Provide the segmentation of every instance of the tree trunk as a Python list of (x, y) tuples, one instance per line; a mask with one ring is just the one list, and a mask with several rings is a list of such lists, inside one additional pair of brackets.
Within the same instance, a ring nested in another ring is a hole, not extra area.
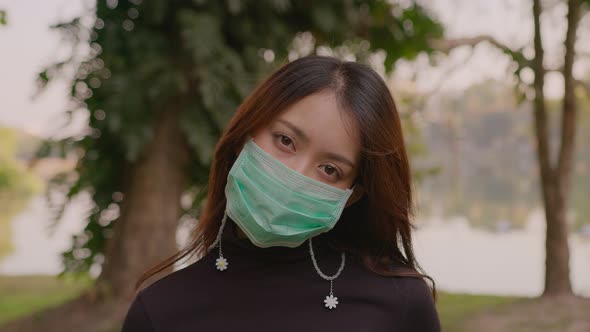
[(177, 223), (181, 212), (180, 197), (188, 182), (187, 173), (189, 158), (189, 147), (178, 127), (177, 104), (172, 109), (162, 113), (155, 127), (154, 139), (146, 148), (142, 157), (133, 164), (129, 173), (130, 177), (121, 207), (121, 214), (113, 229), (113, 236), (106, 249), (105, 262), (98, 282), (119, 296), (132, 294), (135, 283), (144, 270), (174, 253), (177, 249), (176, 242)]
[(549, 146), (548, 122), (544, 94), (543, 90), (545, 70), (543, 65), (544, 55), (541, 39), (540, 19), (542, 10), (540, 0), (533, 0), (534, 36), (535, 57), (533, 61), (533, 70), (535, 74), (534, 88), (535, 92), (534, 106), (535, 124), (535, 135), (537, 142), (538, 158), (541, 180), (541, 186), (547, 224), (546, 243), (545, 284), (543, 295), (572, 294), (569, 265), (570, 252), (568, 242), (568, 232), (567, 213), (572, 164), (574, 156), (576, 128), (575, 124), (576, 110), (574, 90), (575, 86), (572, 71), (575, 52), (574, 48), (581, 4), (581, 0), (570, 0), (567, 18), (568, 26), (565, 42), (565, 58), (563, 74), (565, 83), (565, 90), (563, 102), (561, 130), (561, 140), (559, 148), (559, 154), (556, 167), (552, 167)]

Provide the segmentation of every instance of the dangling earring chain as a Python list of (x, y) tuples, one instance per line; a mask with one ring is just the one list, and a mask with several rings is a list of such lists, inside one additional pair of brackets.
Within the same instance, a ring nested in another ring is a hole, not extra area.
[(216, 239), (213, 243), (209, 248), (209, 250), (213, 249), (219, 242), (219, 258), (217, 258), (215, 264), (217, 269), (221, 271), (223, 271), (227, 269), (229, 264), (227, 260), (223, 255), (222, 251), (221, 240), (223, 232), (224, 227), (226, 223), (227, 215), (225, 211), (222, 219), (220, 228)]
[[(332, 276), (327, 276), (320, 270), (316, 260), (314, 251), (313, 250), (312, 240), (310, 237), (309, 241), (309, 249), (311, 258), (315, 269), (319, 276), (326, 280), (330, 281), (330, 291), (329, 295), (325, 298), (324, 302), (326, 307), (330, 309), (334, 309), (338, 303), (338, 298), (333, 295), (333, 281), (340, 275), (344, 268), (345, 264), (345, 259), (346, 257), (344, 252), (342, 252), (341, 257), (341, 264), (337, 272)], [(216, 239), (213, 243), (209, 248), (209, 250), (215, 248), (215, 246), (219, 245), (219, 256), (216, 260), (215, 265), (218, 270), (223, 271), (227, 269), (229, 264), (227, 260), (223, 255), (222, 251), (221, 240), (224, 228), (226, 223), (227, 218), (227, 214), (225, 211), (218, 234)]]
[(319, 276), (324, 279), (330, 281), (330, 292), (328, 297), (327, 295), (324, 301), (326, 307), (330, 309), (334, 309), (338, 303), (338, 298), (333, 295), (333, 280), (339, 276), (343, 269), (345, 265), (345, 254), (346, 253), (342, 252), (341, 257), (341, 264), (337, 272), (332, 276), (328, 276), (321, 272), (316, 261), (315, 254), (313, 250), (312, 240), (310, 237), (309, 241), (309, 247), (310, 253), (314, 267)]

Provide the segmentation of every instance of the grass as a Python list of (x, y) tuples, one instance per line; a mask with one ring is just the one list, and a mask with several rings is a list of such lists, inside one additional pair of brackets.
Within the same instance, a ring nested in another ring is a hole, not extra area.
[(469, 317), (476, 313), (486, 310), (496, 309), (508, 304), (516, 302), (519, 298), (515, 297), (483, 295), (460, 294), (440, 292), (437, 302), (437, 308), (440, 318), (443, 331), (456, 332), (464, 332), (463, 324)]
[(0, 276), (0, 324), (32, 313), (39, 310), (60, 304), (74, 297), (90, 284), (90, 279), (84, 278), (75, 280), (71, 279), (60, 279), (50, 276)]
[[(69, 299), (74, 297), (82, 290), (90, 284), (90, 279), (64, 280), (49, 276), (0, 276), (0, 324), (9, 320), (24, 316), (48, 307), (58, 305)], [(458, 294), (440, 292), (437, 307), (444, 332), (464, 332), (463, 323), (474, 314), (483, 311), (497, 309), (520, 300), (516, 297)]]

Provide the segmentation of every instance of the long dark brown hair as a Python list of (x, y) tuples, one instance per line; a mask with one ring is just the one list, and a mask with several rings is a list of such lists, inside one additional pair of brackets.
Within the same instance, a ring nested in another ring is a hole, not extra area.
[(257, 86), (253, 92), (243, 101), (216, 146), (210, 171), (206, 204), (192, 233), (189, 244), (170, 257), (146, 271), (136, 284), (137, 288), (150, 277), (168, 268), (185, 257), (204, 256), (216, 238), (224, 212), (226, 200), (224, 192), (229, 171), (248, 136), (268, 124), (283, 110), (305, 97), (319, 92), (330, 91), (335, 93), (338, 104), (351, 115), (361, 134), (361, 164), (357, 185), (362, 186), (363, 193), (359, 200), (345, 208), (338, 223), (328, 234), (338, 247), (360, 255), (366, 267), (380, 275), (425, 278), (430, 279), (434, 298), (436, 294), (433, 280), (420, 272), (412, 247), (412, 218), (414, 214), (412, 194), (411, 172), (403, 137), (400, 119), (393, 97), (383, 79), (370, 67), (356, 62), (344, 61), (332, 57), (311, 55), (283, 65)]

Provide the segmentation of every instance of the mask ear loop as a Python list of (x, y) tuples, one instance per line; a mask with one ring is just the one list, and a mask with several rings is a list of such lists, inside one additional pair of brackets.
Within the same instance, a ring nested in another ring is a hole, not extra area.
[(223, 271), (227, 269), (229, 264), (226, 258), (223, 256), (221, 242), (223, 231), (224, 228), (226, 223), (227, 218), (227, 214), (224, 210), (224, 215), (222, 219), (220, 228), (216, 239), (213, 243), (209, 248), (209, 250), (213, 249), (218, 243), (219, 245), (219, 256), (216, 260), (215, 264), (216, 268), (220, 271)]

